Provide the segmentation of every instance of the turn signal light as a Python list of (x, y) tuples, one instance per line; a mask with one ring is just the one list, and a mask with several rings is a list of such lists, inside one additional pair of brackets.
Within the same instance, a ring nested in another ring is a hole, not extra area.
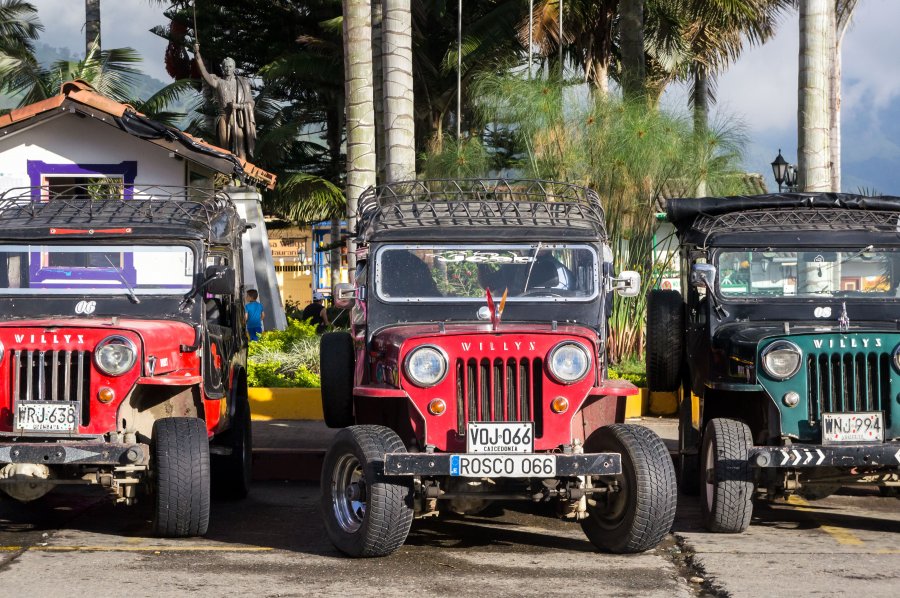
[(569, 406), (568, 400), (564, 397), (559, 396), (553, 399), (550, 405), (551, 409), (555, 413), (560, 414), (566, 412)]
[(115, 394), (114, 390), (108, 387), (101, 387), (98, 391), (98, 400), (102, 403), (109, 403), (115, 399)]
[(446, 403), (441, 399), (434, 399), (429, 402), (428, 406), (428, 410), (430, 414), (437, 416), (442, 415), (446, 410)]

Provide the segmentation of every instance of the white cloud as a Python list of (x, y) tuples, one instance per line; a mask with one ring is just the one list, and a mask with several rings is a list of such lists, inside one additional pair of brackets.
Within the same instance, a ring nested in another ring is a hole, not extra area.
[[(131, 47), (137, 50), (144, 60), (140, 68), (147, 74), (163, 81), (172, 80), (165, 72), (163, 61), (166, 41), (149, 32), (150, 27), (167, 23), (162, 14), (164, 7), (148, 0), (101, 0), (101, 43), (104, 48)], [(45, 27), (41, 41), (51, 46), (67, 48), (76, 55), (82, 55), (85, 47), (84, 23), (85, 19), (84, 2), (77, 0), (32, 0)]]

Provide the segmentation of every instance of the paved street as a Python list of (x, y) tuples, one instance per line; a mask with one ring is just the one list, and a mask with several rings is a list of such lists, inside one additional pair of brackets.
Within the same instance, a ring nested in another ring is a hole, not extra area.
[(805, 506), (761, 506), (749, 532), (738, 537), (701, 533), (695, 524), (697, 501), (682, 497), (674, 534), (656, 551), (629, 557), (596, 554), (577, 526), (563, 523), (524, 504), (508, 503), (479, 518), (418, 521), (406, 545), (392, 558), (358, 561), (339, 557), (326, 538), (317, 511), (318, 488), (312, 483), (257, 483), (249, 499), (239, 503), (215, 502), (210, 532), (206, 538), (177, 541), (147, 537), (149, 513), (146, 507), (119, 508), (83, 490), (52, 493), (38, 504), (22, 506), (8, 501), (0, 502), (0, 596), (70, 596), (76, 593), (105, 596), (266, 596), (349, 595), (372, 596), (431, 595), (480, 596), (570, 595), (579, 588), (593, 595), (642, 596), (794, 596), (854, 594), (861, 596), (896, 596), (900, 572), (900, 501), (878, 496), (837, 496)]

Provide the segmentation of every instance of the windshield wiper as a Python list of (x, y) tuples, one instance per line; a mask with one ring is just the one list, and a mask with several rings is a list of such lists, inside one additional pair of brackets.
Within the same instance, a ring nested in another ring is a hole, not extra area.
[(130, 285), (119, 268), (113, 264), (108, 255), (104, 255), (104, 257), (116, 273), (120, 280), (127, 289), (129, 299), (135, 304), (140, 304), (141, 302), (134, 290)]
[(523, 294), (528, 292), (528, 285), (535, 263), (536, 263), (538, 254), (542, 247), (542, 243), (543, 242), (539, 241), (532, 256), (532, 260), (529, 266), (523, 290)]

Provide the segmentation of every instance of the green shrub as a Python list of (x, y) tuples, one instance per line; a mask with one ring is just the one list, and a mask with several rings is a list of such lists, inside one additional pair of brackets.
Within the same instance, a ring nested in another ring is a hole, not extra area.
[(641, 361), (634, 360), (632, 361), (626, 361), (609, 366), (609, 379), (623, 379), (633, 383), (639, 387), (645, 388), (647, 385), (645, 364)]
[(319, 337), (315, 331), (315, 327), (304, 321), (288, 317), (288, 327), (282, 331), (271, 331), (263, 333), (258, 340), (250, 342), (248, 365), (248, 384), (252, 387), (299, 387), (312, 388), (320, 386), (319, 345)]

